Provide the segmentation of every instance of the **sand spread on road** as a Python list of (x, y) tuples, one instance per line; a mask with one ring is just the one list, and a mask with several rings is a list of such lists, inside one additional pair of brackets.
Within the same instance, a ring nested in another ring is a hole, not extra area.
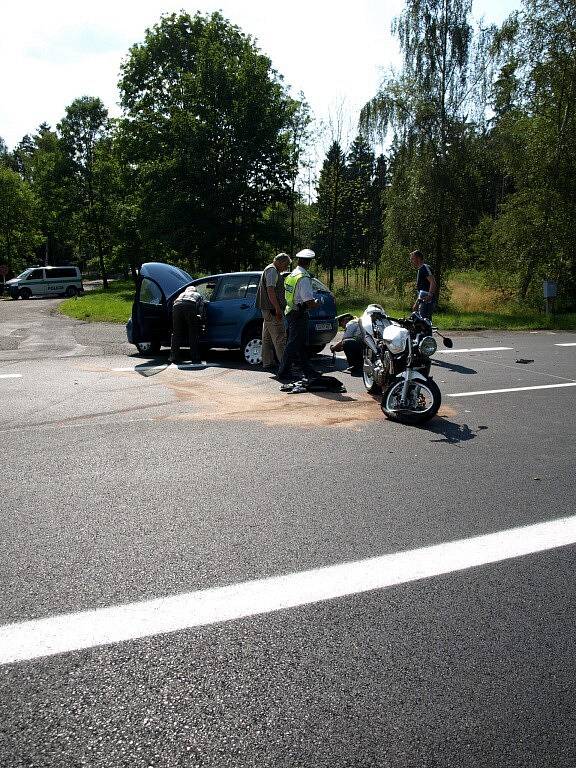
[[(166, 385), (172, 389), (179, 401), (189, 402), (194, 405), (194, 410), (184, 414), (175, 415), (169, 418), (199, 421), (210, 420), (237, 421), (258, 421), (270, 426), (333, 427), (357, 428), (367, 422), (386, 421), (379, 404), (379, 398), (365, 393), (350, 392), (344, 393), (331, 393), (327, 392), (291, 394), (280, 391), (278, 383), (270, 379), (248, 382), (244, 378), (232, 375), (234, 371), (220, 371), (209, 378), (199, 378), (183, 381), (181, 376), (176, 377), (169, 374)], [(443, 407), (439, 415), (449, 416), (455, 413), (454, 409)]]

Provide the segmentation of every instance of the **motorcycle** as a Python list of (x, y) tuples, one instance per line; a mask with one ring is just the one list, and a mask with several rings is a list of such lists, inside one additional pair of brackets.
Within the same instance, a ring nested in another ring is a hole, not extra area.
[(439, 333), (429, 320), (414, 311), (409, 317), (402, 319), (390, 317), (380, 305), (373, 304), (367, 307), (360, 319), (363, 341), (363, 383), (370, 394), (382, 394), (381, 409), (389, 419), (408, 424), (419, 424), (427, 421), (436, 415), (441, 404), (441, 394), (438, 386), (430, 375), (431, 357), (437, 350), (437, 343), (432, 334), (437, 333), (443, 340), (444, 346), (452, 348), (452, 340)]

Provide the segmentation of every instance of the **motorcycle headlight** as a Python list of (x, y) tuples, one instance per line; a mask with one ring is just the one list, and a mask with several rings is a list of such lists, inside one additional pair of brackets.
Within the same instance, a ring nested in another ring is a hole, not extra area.
[(430, 357), (436, 352), (437, 348), (437, 344), (435, 340), (432, 336), (425, 336), (421, 341), (419, 345), (420, 351), (425, 355)]

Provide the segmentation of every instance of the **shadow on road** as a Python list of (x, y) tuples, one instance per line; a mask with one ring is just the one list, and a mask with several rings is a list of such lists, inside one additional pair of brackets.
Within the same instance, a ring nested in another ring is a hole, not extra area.
[(433, 363), (435, 365), (458, 373), (465, 374), (477, 374), (477, 370), (456, 364), (438, 360), (434, 360)]
[(423, 430), (441, 436), (437, 439), (433, 439), (431, 442), (455, 444), (471, 440), (477, 437), (477, 432), (472, 429), (466, 424), (460, 424), (450, 421), (444, 417), (439, 417), (419, 428)]

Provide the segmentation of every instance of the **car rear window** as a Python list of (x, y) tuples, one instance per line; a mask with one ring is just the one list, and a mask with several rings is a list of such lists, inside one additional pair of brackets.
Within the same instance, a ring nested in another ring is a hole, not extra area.
[(140, 302), (147, 304), (158, 305), (162, 303), (162, 292), (157, 284), (147, 278), (143, 278), (140, 289)]
[(318, 279), (313, 277), (311, 281), (313, 290), (317, 291), (328, 292), (329, 292), (329, 288), (325, 285)]

